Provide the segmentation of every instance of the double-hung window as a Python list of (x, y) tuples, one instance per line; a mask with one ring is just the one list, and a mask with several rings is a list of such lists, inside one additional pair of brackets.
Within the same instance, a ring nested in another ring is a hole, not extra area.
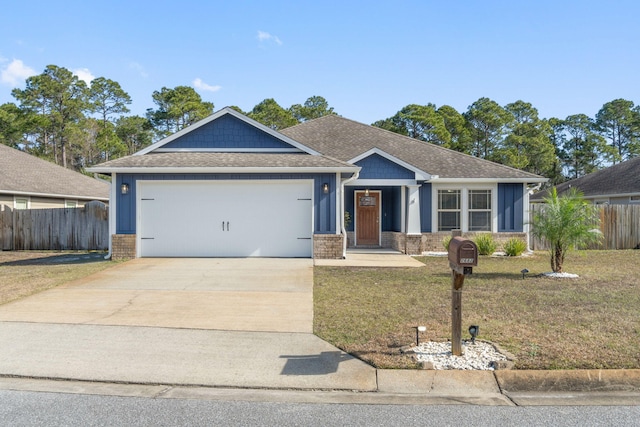
[(478, 231), (492, 231), (493, 219), (492, 202), (493, 194), (492, 189), (478, 189), (461, 188), (457, 189), (439, 189), (437, 193), (437, 231), (450, 231), (456, 229), (473, 232)]
[(461, 190), (438, 190), (438, 231), (449, 231), (455, 229), (460, 229), (461, 225), (460, 221), (461, 219)]
[(491, 231), (491, 223), (492, 219), (491, 208), (491, 190), (469, 190), (468, 195), (468, 231)]

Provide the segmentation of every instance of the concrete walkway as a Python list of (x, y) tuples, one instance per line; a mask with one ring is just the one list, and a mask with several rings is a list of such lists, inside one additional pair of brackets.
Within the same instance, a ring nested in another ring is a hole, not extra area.
[(315, 260), (315, 266), (332, 266), (355, 267), (388, 267), (395, 268), (418, 267), (426, 266), (412, 257), (392, 250), (349, 250), (345, 259), (319, 259)]

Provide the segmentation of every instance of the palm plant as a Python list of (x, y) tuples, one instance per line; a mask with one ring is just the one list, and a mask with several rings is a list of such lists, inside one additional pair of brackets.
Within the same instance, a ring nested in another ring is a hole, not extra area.
[(599, 241), (602, 237), (599, 227), (600, 220), (598, 207), (585, 201), (581, 193), (574, 188), (559, 197), (554, 186), (549, 195), (543, 199), (545, 203), (544, 208), (535, 214), (532, 220), (532, 234), (546, 242), (549, 246), (551, 267), (553, 272), (562, 272), (564, 260), (567, 251), (573, 248), (580, 248), (592, 243)]

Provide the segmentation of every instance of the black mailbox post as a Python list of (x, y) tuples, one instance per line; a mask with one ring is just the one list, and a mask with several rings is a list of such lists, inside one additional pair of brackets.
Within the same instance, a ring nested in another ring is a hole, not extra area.
[(462, 344), (461, 340), (462, 320), (461, 312), (462, 308), (462, 291), (465, 275), (470, 275), (474, 266), (477, 266), (478, 258), (478, 250), (476, 245), (473, 241), (464, 239), (459, 236), (454, 236), (450, 242), (448, 252), (449, 265), (452, 270), (452, 354), (458, 356), (462, 356)]

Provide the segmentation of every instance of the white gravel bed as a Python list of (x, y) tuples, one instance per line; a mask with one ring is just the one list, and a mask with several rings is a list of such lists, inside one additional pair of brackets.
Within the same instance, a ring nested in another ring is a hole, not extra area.
[(545, 273), (542, 273), (542, 276), (554, 278), (578, 278), (580, 277), (576, 274), (566, 273), (560, 273), (549, 272)]
[(496, 350), (491, 344), (479, 341), (474, 344), (463, 340), (462, 347), (463, 356), (456, 356), (452, 355), (450, 342), (434, 342), (431, 341), (422, 343), (418, 346), (413, 348), (416, 357), (419, 362), (431, 362), (435, 370), (449, 370), (453, 369), (466, 370), (494, 370), (490, 362), (506, 361), (507, 358)]

